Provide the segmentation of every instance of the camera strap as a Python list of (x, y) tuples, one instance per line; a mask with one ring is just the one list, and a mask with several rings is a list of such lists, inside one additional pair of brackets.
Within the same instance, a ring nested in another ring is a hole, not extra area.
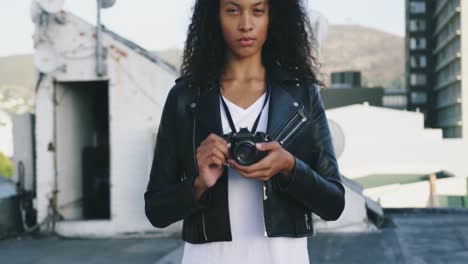
[[(261, 115), (268, 101), (270, 94), (270, 89), (271, 89), (269, 84), (267, 84), (266, 94), (262, 108), (255, 121), (251, 132), (253, 134), (255, 134)], [(236, 129), (229, 110), (221, 94), (220, 88), (219, 90), (219, 95), (228, 120), (230, 126), (233, 133), (237, 133), (237, 131)]]

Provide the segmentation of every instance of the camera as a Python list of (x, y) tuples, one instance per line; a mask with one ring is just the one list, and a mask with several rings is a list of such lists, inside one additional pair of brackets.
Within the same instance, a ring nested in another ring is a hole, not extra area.
[(267, 142), (271, 141), (269, 137), (266, 133), (262, 132), (251, 133), (247, 128), (242, 128), (236, 133), (230, 132), (226, 134), (222, 135), (222, 137), (231, 144), (230, 150), (230, 154), (233, 159), (238, 163), (243, 166), (248, 166), (257, 162), (263, 158), (267, 155), (267, 151), (259, 151), (255, 145), (256, 143)]

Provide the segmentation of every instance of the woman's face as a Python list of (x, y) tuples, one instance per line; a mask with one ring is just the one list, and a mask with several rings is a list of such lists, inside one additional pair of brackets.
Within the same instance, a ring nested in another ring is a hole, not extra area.
[(242, 58), (251, 56), (261, 51), (263, 45), (267, 38), (269, 15), (268, 0), (220, 0), (220, 7), (219, 14), (222, 33), (229, 52), (238, 57)]

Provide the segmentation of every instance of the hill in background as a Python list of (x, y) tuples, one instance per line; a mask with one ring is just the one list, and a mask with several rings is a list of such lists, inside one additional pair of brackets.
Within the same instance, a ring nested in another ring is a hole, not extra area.
[[(404, 38), (402, 37), (370, 28), (352, 25), (332, 25), (329, 29), (329, 34), (320, 51), (320, 57), (322, 78), (327, 86), (330, 84), (330, 72), (349, 70), (357, 70), (362, 72), (362, 79), (363, 85), (371, 87), (378, 86), (390, 88), (404, 87)], [(164, 50), (156, 53), (177, 67), (180, 66), (182, 59), (182, 51), (175, 49)]]
[[(347, 70), (358, 70), (362, 72), (362, 81), (364, 86), (381, 86), (385, 88), (391, 88), (404, 87), (404, 74), (405, 70), (404, 53), (404, 37), (402, 37), (370, 28), (359, 26), (335, 25), (329, 28), (329, 34), (327, 39), (322, 46), (321, 53), (322, 71), (329, 76), (331, 72)], [(325, 80), (329, 83), (329, 77)]]
[[(321, 49), (321, 67), (322, 77), (326, 84), (329, 85), (330, 73), (334, 71), (355, 70), (362, 71), (363, 86), (381, 86), (385, 88), (404, 87), (404, 38), (399, 36), (366, 27), (350, 25), (332, 25), (329, 29), (329, 34)], [(0, 106), (8, 111), (18, 112), (22, 109), (33, 110), (35, 77), (32, 55), (20, 55), (0, 58)], [(182, 50), (174, 49), (155, 52), (160, 56), (179, 68), (181, 63)]]
[(36, 76), (35, 75), (35, 69), (33, 63), (32, 55), (26, 54), (28, 55), (19, 55), (4, 57), (0, 57), (0, 108), (12, 112), (18, 112), (33, 111), (34, 99), (34, 89)]

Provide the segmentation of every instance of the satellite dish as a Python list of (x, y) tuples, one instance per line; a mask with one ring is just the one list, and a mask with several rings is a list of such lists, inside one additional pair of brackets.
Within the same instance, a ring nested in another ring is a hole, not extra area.
[(58, 68), (59, 64), (59, 59), (57, 54), (52, 47), (48, 43), (42, 42), (36, 49), (36, 51), (34, 55), (34, 65), (38, 68), (40, 72), (46, 73), (50, 73), (54, 71)]
[(32, 22), (36, 24), (40, 23), (40, 17), (43, 11), (43, 10), (40, 6), (36, 1), (32, 1), (30, 7), (30, 14)]
[(116, 0), (101, 0), (101, 8), (109, 8), (113, 6), (115, 4)]
[(36, 0), (37, 2), (43, 10), (49, 13), (56, 13), (62, 10), (64, 5), (64, 0)]
[(344, 133), (340, 125), (334, 121), (329, 119), (328, 122), (329, 127), (335, 154), (336, 158), (338, 159), (343, 154), (345, 146), (345, 138)]
[(309, 10), (309, 18), (313, 31), (315, 40), (317, 41), (318, 45), (321, 45), (327, 37), (328, 35), (328, 30), (329, 26), (328, 19), (323, 15), (317, 11), (313, 10)]

